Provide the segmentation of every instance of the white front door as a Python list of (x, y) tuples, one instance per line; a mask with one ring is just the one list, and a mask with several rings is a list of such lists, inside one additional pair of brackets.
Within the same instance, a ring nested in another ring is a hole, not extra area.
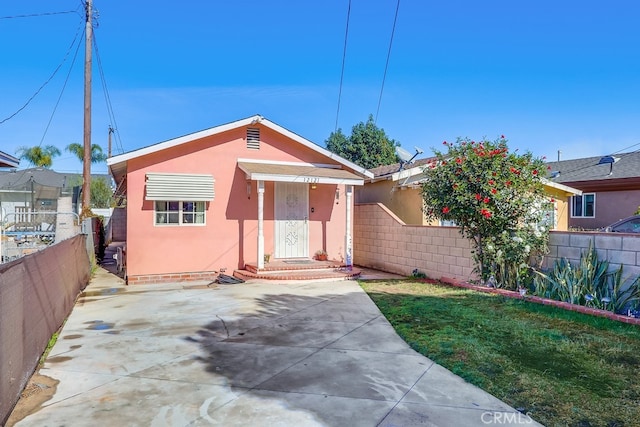
[(288, 183), (275, 182), (275, 258), (291, 258), (308, 257), (309, 252), (308, 233), (308, 184)]

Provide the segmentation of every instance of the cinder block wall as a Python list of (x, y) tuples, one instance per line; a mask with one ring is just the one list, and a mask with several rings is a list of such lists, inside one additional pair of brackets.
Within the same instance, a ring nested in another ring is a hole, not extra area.
[[(421, 226), (407, 225), (381, 203), (356, 204), (354, 211), (354, 264), (409, 276), (415, 268), (435, 279), (446, 277), (465, 281), (477, 279), (473, 272), (473, 262), (470, 241), (462, 236), (456, 227)], [(574, 265), (579, 263), (581, 254), (587, 250), (591, 241), (596, 249), (599, 259), (610, 261), (609, 270), (613, 271), (623, 264), (623, 278), (628, 284), (640, 275), (640, 235), (623, 233), (576, 232), (561, 231), (552, 231), (550, 235), (549, 248), (550, 252), (543, 260), (542, 268), (551, 268), (558, 258), (566, 258)]]
[(446, 277), (464, 281), (476, 279), (473, 273), (473, 264), (470, 241), (462, 236), (456, 227), (423, 226), (407, 225), (383, 205), (378, 202), (368, 204), (356, 204), (354, 211), (354, 234), (353, 238), (354, 254), (354, 264), (408, 276), (416, 269), (435, 279)]
[(560, 258), (566, 258), (573, 264), (579, 264), (581, 254), (587, 251), (590, 243), (596, 248), (599, 260), (608, 260), (610, 264), (610, 271), (614, 270), (623, 265), (623, 279), (634, 279), (640, 275), (640, 235), (625, 233), (572, 232), (551, 231), (550, 235), (549, 246), (550, 253), (544, 259), (543, 268), (552, 268), (555, 261)]
[(110, 229), (110, 236), (107, 237), (107, 239), (115, 242), (122, 242), (126, 241), (127, 226), (126, 219), (126, 207), (117, 207), (119, 208), (114, 208), (110, 218), (108, 226)]

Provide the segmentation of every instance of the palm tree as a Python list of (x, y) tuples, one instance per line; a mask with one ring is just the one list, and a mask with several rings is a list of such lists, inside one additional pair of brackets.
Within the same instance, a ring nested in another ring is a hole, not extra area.
[[(107, 157), (103, 152), (101, 147), (97, 144), (91, 144), (91, 163), (97, 163), (101, 162), (106, 161)], [(75, 155), (82, 163), (84, 159), (84, 146), (80, 144), (76, 143), (70, 143), (66, 148), (67, 151)]]
[(60, 155), (60, 151), (56, 146), (48, 145), (43, 147), (41, 146), (28, 147), (24, 146), (18, 148), (16, 153), (20, 159), (26, 160), (34, 166), (48, 168), (52, 167), (53, 157)]

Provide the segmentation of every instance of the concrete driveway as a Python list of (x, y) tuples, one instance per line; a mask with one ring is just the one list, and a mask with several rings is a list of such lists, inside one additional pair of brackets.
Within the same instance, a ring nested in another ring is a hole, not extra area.
[(409, 348), (355, 281), (296, 283), (274, 283), (262, 282), (208, 286), (204, 283), (127, 286), (117, 277), (101, 269), (78, 301), (36, 380), (40, 379), (38, 395), (49, 397), (41, 406), (28, 398), (20, 401), (8, 425), (27, 426), (354, 426), (429, 426), (536, 425), (532, 420)]

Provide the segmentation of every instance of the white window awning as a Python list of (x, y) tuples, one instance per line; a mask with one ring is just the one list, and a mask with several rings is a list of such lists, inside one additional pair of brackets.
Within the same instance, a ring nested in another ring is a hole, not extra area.
[(215, 195), (214, 188), (214, 179), (212, 175), (204, 174), (159, 173), (152, 173), (150, 172), (146, 174), (146, 200), (181, 201), (209, 201), (213, 200)]
[(300, 183), (329, 184), (364, 185), (364, 178), (339, 167), (329, 167), (325, 165), (317, 165), (302, 163), (299, 164), (271, 162), (261, 162), (249, 161), (238, 159), (238, 167), (244, 172), (249, 180)]

